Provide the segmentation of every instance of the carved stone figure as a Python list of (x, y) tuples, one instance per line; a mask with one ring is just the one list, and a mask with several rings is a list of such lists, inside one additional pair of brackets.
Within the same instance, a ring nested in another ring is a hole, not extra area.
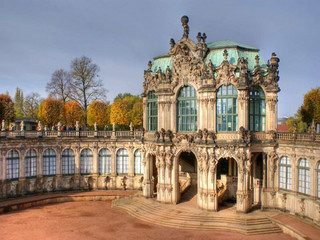
[(183, 37), (184, 38), (188, 38), (189, 32), (189, 25), (188, 27), (189, 18), (187, 16), (183, 16), (181, 19), (181, 22), (184, 30)]

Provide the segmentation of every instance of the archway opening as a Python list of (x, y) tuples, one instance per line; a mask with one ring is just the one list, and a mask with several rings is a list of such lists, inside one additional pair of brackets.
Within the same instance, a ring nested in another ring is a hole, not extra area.
[(252, 182), (249, 184), (252, 184), (253, 188), (253, 206), (258, 207), (258, 209), (261, 205), (261, 199), (263, 183), (263, 174), (264, 176), (263, 169), (263, 158), (262, 153), (259, 153), (256, 157), (254, 163), (253, 161), (252, 170)]
[(150, 155), (152, 165), (151, 163), (151, 167), (150, 169), (151, 173), (150, 173), (152, 185), (151, 187), (152, 191), (152, 197), (157, 197), (157, 192), (158, 176), (158, 171), (156, 165), (156, 157), (154, 155)]
[(220, 210), (221, 209), (227, 208), (234, 207), (234, 206), (236, 202), (237, 194), (238, 174), (237, 163), (233, 158), (223, 158), (219, 160), (217, 167), (217, 180), (216, 185), (217, 183), (218, 202)]
[(179, 189), (181, 196), (181, 202), (185, 202), (189, 201), (194, 202), (195, 206), (196, 204), (197, 184), (197, 161), (195, 155), (191, 152), (182, 152), (179, 157)]

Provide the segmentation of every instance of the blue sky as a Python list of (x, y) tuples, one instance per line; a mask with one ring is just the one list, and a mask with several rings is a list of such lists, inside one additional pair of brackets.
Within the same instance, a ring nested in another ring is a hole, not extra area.
[(280, 89), (278, 107), (278, 117), (293, 115), (302, 103), (304, 94), (312, 88), (320, 86), (317, 63), (320, 55), (319, 1), (272, 0), (264, 1), (211, 1), (192, 1), (148, 0), (138, 1), (64, 0), (38, 1), (34, 0), (22, 1), (12, 0), (8, 1), (0, 0), (0, 94), (8, 91), (13, 96), (17, 86), (23, 90), (25, 95), (34, 91), (46, 97), (45, 87), (54, 71), (61, 68), (68, 70), (72, 59), (86, 55), (100, 66), (100, 76), (108, 90), (108, 100), (112, 101), (118, 93), (129, 92), (139, 95), (142, 91), (143, 70), (147, 69), (147, 62), (153, 58), (168, 51), (170, 38), (181, 39), (182, 29), (180, 19), (182, 15), (189, 15), (190, 38), (196, 40), (197, 32), (204, 32), (208, 35), (207, 42), (227, 39), (259, 48), (264, 61), (270, 58), (272, 52), (276, 52), (280, 60)]

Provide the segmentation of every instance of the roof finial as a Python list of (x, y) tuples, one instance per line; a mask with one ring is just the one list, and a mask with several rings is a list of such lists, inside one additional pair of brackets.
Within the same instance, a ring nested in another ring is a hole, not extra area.
[(225, 48), (223, 54), (225, 60), (227, 60), (228, 54), (228, 52)]
[(187, 40), (189, 33), (189, 28), (188, 24), (189, 20), (188, 16), (184, 16), (181, 18), (181, 22), (184, 29), (183, 38), (186, 38)]
[(259, 66), (259, 59), (260, 59), (259, 55), (256, 55), (255, 58), (256, 66)]

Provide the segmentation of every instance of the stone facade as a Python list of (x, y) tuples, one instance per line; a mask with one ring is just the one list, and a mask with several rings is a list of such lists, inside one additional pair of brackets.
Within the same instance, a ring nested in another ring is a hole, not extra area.
[[(70, 190), (119, 189), (140, 189), (147, 198), (156, 197), (159, 202), (176, 204), (180, 202), (183, 193), (192, 186), (196, 188), (198, 207), (211, 211), (219, 211), (219, 205), (227, 199), (234, 199), (238, 212), (247, 212), (254, 207), (258, 206), (264, 209), (279, 209), (310, 218), (319, 224), (320, 218), (320, 167), (320, 134), (277, 133), (277, 94), (280, 90), (278, 86), (279, 76), (279, 59), (273, 52), (266, 65), (262, 60), (258, 49), (228, 41), (206, 43), (206, 33), (196, 35), (197, 43), (189, 38), (188, 17), (182, 17), (183, 35), (179, 41), (170, 40), (170, 48), (169, 53), (150, 61), (144, 75), (143, 90), (144, 128), (142, 132), (132, 131), (78, 131), (72, 132), (50, 131), (20, 131), (6, 132), (3, 128), (0, 141), (0, 196), (4, 198), (38, 192)], [(66, 149), (72, 149), (74, 153), (75, 168), (73, 174), (62, 174), (62, 152)], [(37, 163), (37, 176), (29, 178), (25, 176), (26, 153), (32, 148), (36, 153)], [(46, 149), (52, 149), (55, 153), (55, 175), (44, 175), (43, 154)], [(91, 174), (81, 174), (80, 155), (83, 149), (91, 149), (93, 162)], [(106, 174), (99, 173), (99, 154), (101, 149), (109, 149), (111, 156), (111, 171)], [(9, 153), (13, 150), (18, 153), (19, 173), (17, 178), (8, 177), (8, 168), (12, 170), (13, 166), (8, 166)], [(128, 152), (127, 173), (117, 173), (117, 151), (125, 148)], [(135, 174), (135, 151), (140, 150), (143, 167), (143, 174)], [(253, 93), (257, 93), (257, 98), (263, 106), (255, 117), (252, 112)], [(308, 166), (299, 166), (302, 159), (308, 162)], [(291, 159), (284, 165), (280, 162), (285, 158)], [(232, 114), (223, 116), (223, 112), (231, 110)], [(228, 94), (233, 97), (230, 105), (227, 98)], [(186, 88), (185, 95), (180, 93)], [(221, 107), (230, 106), (222, 111)], [(151, 95), (153, 99), (153, 106), (150, 100)], [(252, 119), (258, 119), (254, 124)]]

